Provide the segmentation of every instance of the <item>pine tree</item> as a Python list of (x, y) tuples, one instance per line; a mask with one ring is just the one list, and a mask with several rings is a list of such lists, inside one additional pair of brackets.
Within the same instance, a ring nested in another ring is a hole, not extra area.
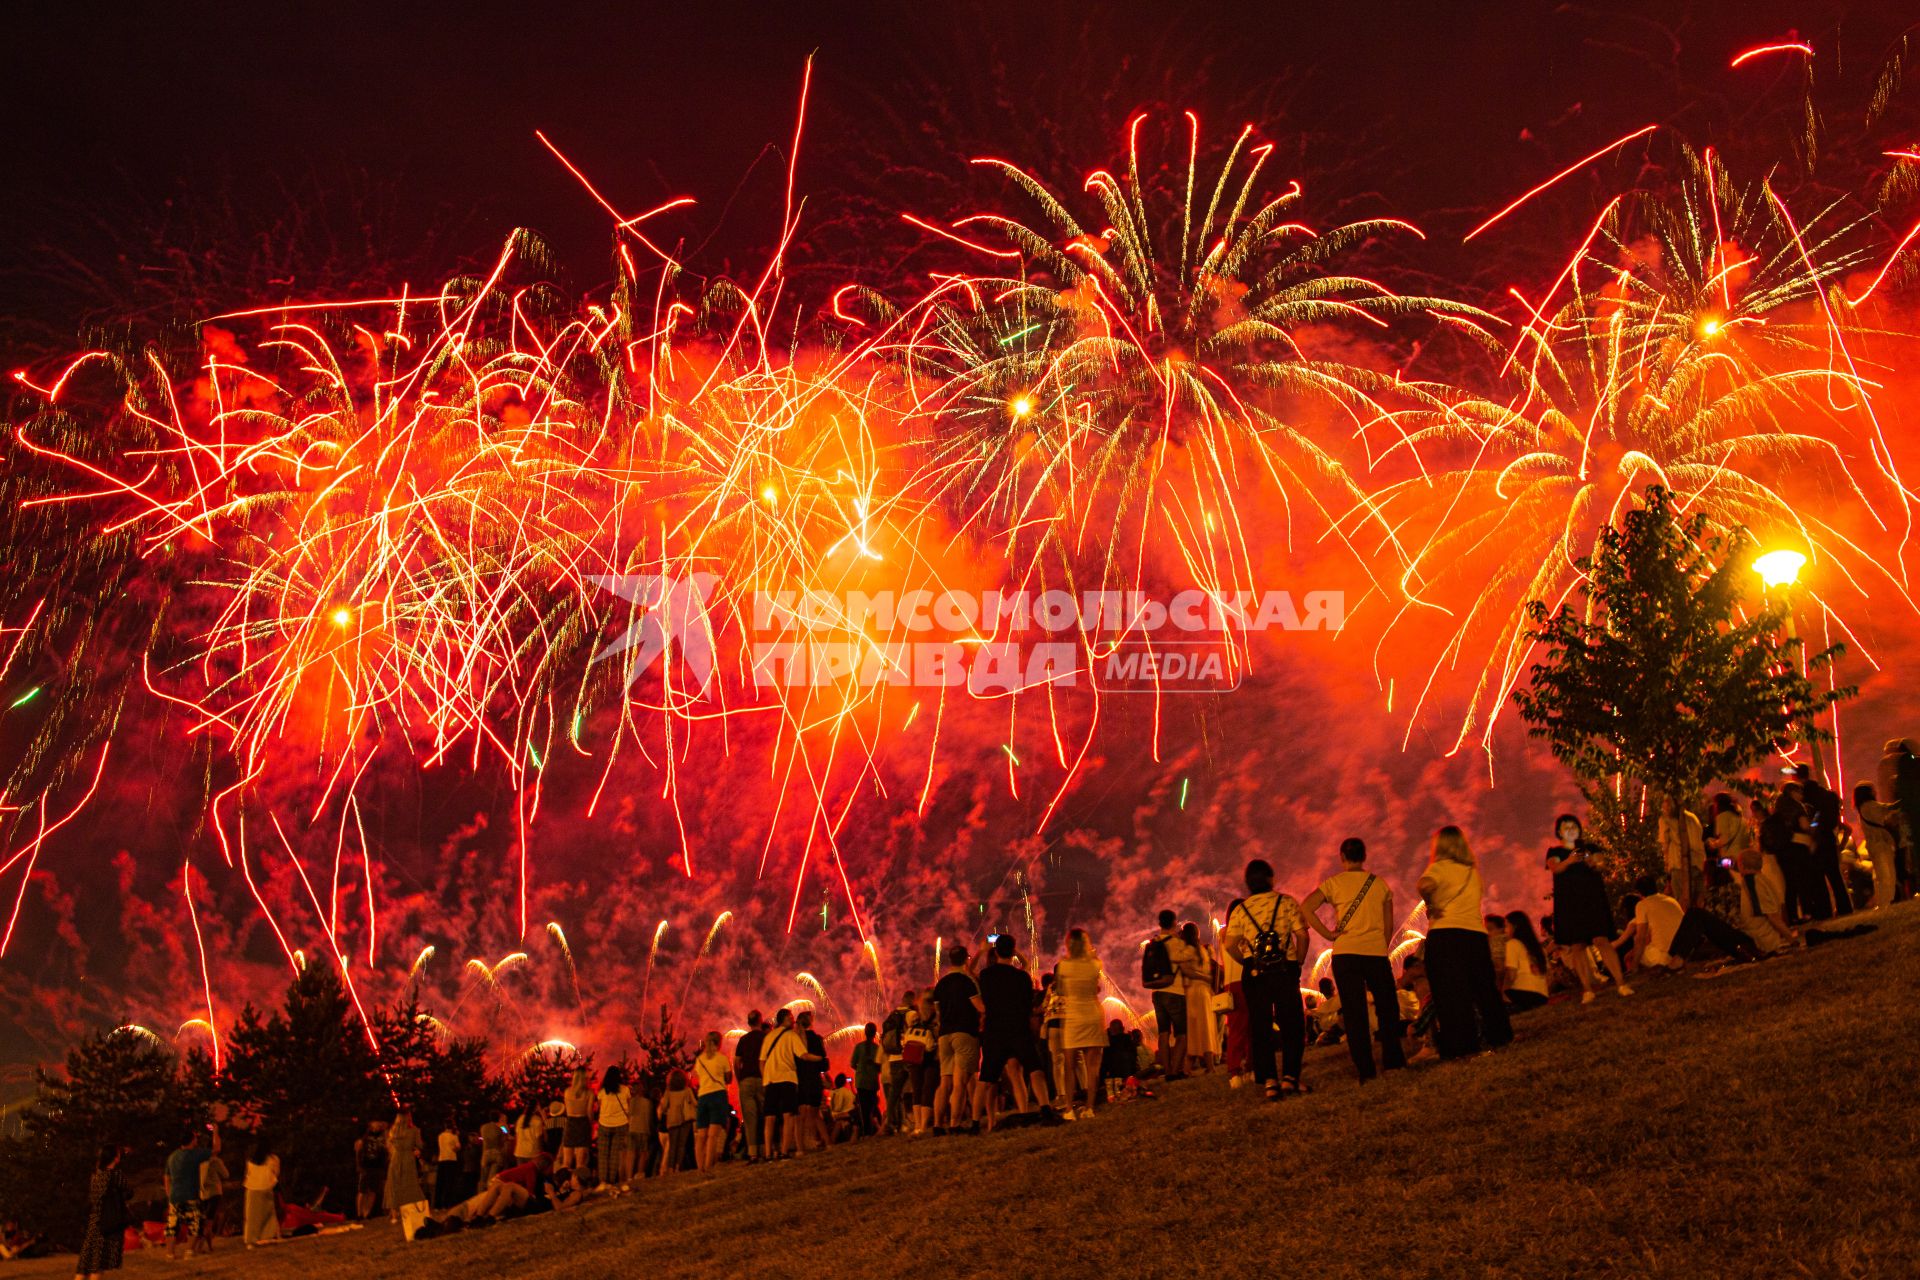
[(676, 1028), (668, 1006), (663, 1003), (659, 1009), (658, 1024), (652, 1029), (636, 1028), (635, 1036), (639, 1051), (637, 1079), (656, 1095), (664, 1089), (667, 1078), (675, 1070), (690, 1071), (693, 1064), (693, 1054), (684, 1037)]

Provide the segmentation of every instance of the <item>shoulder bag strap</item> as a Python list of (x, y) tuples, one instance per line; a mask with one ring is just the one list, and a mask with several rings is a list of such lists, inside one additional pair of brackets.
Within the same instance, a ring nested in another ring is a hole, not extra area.
[(1344, 932), (1357, 910), (1377, 879), (1375, 875), (1369, 873), (1359, 892), (1349, 904), (1339, 921), (1335, 932), (1337, 936)]

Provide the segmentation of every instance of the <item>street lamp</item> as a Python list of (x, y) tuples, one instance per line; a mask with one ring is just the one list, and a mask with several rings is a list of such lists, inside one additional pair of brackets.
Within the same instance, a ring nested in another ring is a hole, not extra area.
[[(1788, 638), (1798, 640), (1794, 609), (1790, 594), (1807, 559), (1804, 554), (1790, 549), (1780, 549), (1757, 556), (1752, 565), (1769, 591), (1778, 590), (1786, 605), (1785, 622)], [(1824, 775), (1824, 765), (1820, 743), (1817, 739), (1809, 741), (1810, 758), (1815, 772)]]

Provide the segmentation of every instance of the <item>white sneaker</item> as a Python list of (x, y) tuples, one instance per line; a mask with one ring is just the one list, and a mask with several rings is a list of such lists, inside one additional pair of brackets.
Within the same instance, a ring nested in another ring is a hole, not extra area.
[(1624, 998), (1634, 996), (1634, 991), (1632, 987), (1622, 983), (1617, 989), (1620, 997)]
[(1239, 1074), (1235, 1074), (1230, 1077), (1229, 1082), (1230, 1088), (1238, 1089), (1244, 1086), (1245, 1078)]
[(1597, 993), (1592, 990), (1587, 990), (1582, 993), (1581, 1002), (1583, 1005), (1592, 1003), (1596, 998)]

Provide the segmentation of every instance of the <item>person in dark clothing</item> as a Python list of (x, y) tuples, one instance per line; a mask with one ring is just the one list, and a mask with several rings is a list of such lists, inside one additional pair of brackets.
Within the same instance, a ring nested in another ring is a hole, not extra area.
[(1815, 915), (1822, 918), (1852, 914), (1851, 894), (1842, 869), (1838, 834), (1842, 816), (1842, 803), (1839, 795), (1814, 776), (1810, 766), (1801, 763), (1796, 770), (1802, 801), (1806, 808), (1812, 847)]
[(976, 980), (984, 1008), (981, 1019), (982, 1068), (975, 1090), (974, 1113), (992, 1128), (996, 1122), (989, 1108), (1004, 1074), (1012, 1090), (1017, 1110), (1024, 1115), (1048, 1106), (1049, 1092), (1043, 1058), (1033, 1031), (1035, 988), (1031, 974), (1016, 962), (1013, 936), (999, 933), (990, 939), (986, 965)]
[(753, 1009), (748, 1016), (748, 1031), (736, 1042), (734, 1070), (739, 1099), (739, 1116), (745, 1137), (747, 1163), (756, 1163), (763, 1159), (762, 1137), (765, 1094), (760, 1057), (766, 1034), (762, 1012)]
[(1813, 918), (1826, 918), (1821, 911), (1831, 914), (1831, 904), (1825, 902), (1826, 895), (1813, 853), (1811, 833), (1806, 808), (1801, 802), (1797, 786), (1790, 784), (1779, 793), (1761, 827), (1760, 838), (1763, 851), (1773, 855), (1780, 867), (1785, 884), (1784, 916), (1790, 925), (1798, 926)]

